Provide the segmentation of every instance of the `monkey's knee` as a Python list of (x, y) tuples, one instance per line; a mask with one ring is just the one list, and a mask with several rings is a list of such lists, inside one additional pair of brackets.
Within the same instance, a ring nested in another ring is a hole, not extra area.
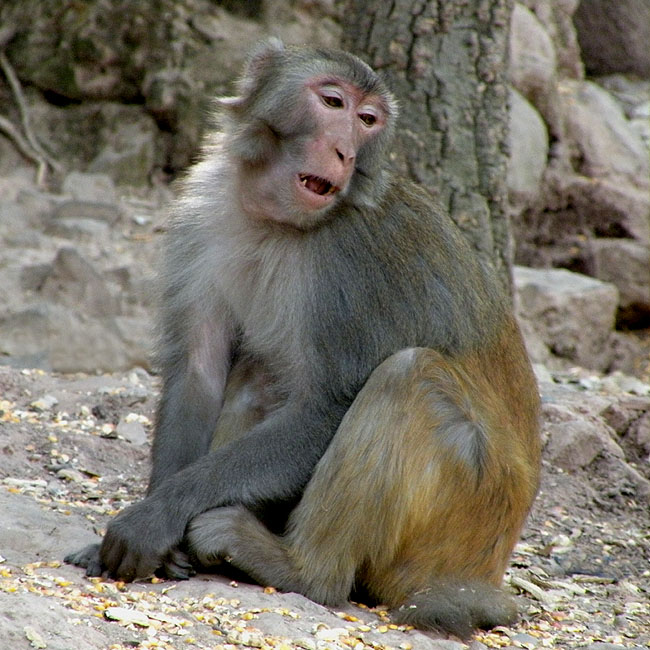
[(353, 411), (359, 409), (372, 410), (378, 407), (391, 407), (410, 403), (409, 395), (412, 391), (412, 385), (422, 379), (425, 368), (443, 360), (442, 355), (436, 351), (428, 348), (416, 347), (410, 347), (402, 349), (388, 357), (374, 369), (353, 404)]
[(372, 372), (371, 377), (375, 376), (386, 380), (391, 379), (397, 380), (406, 379), (411, 376), (420, 369), (423, 363), (443, 358), (438, 352), (429, 348), (419, 347), (410, 347), (399, 350), (388, 357)]

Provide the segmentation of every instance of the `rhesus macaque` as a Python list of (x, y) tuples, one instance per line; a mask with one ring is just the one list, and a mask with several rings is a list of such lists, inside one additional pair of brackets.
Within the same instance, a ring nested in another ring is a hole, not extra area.
[(222, 133), (212, 136), (186, 180), (168, 235), (162, 284), (159, 360), (163, 384), (157, 419), (148, 497), (116, 516), (102, 541), (66, 558), (93, 574), (131, 580), (158, 572), (185, 579), (196, 569), (227, 560), (261, 584), (297, 591), (320, 603), (336, 605), (358, 592), (391, 608), (394, 620), (467, 637), (475, 627), (511, 623), (517, 610), (498, 586), (537, 489), (539, 465), (538, 392), (518, 329), (493, 270), (477, 258), (453, 223), (423, 190), (391, 173), (388, 154), (397, 115), (396, 102), (376, 73), (354, 56), (340, 51), (286, 47), (272, 40), (253, 54), (235, 96), (220, 100)]

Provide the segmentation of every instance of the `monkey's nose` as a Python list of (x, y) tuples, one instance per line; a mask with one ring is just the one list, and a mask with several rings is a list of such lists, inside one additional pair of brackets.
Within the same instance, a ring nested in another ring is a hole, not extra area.
[(336, 152), (337, 156), (341, 162), (345, 165), (347, 165), (353, 162), (355, 157), (354, 153), (348, 156), (338, 148), (336, 148)]

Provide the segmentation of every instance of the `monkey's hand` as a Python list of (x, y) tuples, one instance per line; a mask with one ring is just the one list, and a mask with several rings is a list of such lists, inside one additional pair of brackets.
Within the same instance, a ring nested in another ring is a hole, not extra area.
[(151, 496), (121, 512), (109, 525), (99, 551), (102, 568), (113, 578), (129, 581), (150, 576), (160, 569), (164, 575), (177, 579), (185, 579), (193, 575), (193, 570), (186, 557), (178, 547), (184, 535), (186, 521), (181, 517), (175, 518), (170, 515), (169, 510), (164, 508), (162, 501), (155, 496)]
[(86, 575), (93, 577), (101, 576), (102, 572), (102, 568), (100, 556), (100, 544), (96, 543), (87, 546), (76, 552), (68, 554), (64, 559), (64, 562), (78, 566), (86, 569)]

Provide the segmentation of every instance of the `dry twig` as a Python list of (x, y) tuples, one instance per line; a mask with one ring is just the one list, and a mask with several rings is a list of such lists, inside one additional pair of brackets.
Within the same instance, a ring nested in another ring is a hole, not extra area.
[(48, 166), (55, 171), (62, 171), (61, 165), (48, 154), (38, 141), (32, 130), (28, 106), (19, 81), (9, 61), (4, 52), (0, 50), (0, 66), (11, 89), (19, 109), (24, 136), (20, 132), (8, 119), (0, 116), (0, 130), (11, 139), (19, 150), (28, 158), (36, 163), (38, 167), (37, 176), (37, 181), (40, 187), (44, 184)]

